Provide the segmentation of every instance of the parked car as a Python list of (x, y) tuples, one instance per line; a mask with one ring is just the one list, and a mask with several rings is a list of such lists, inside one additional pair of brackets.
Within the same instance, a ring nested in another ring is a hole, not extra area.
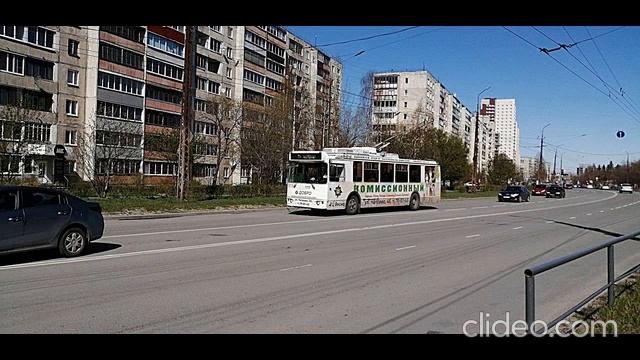
[(547, 185), (543, 184), (534, 185), (534, 186), (532, 190), (532, 195), (536, 195), (543, 196), (546, 194)]
[(547, 198), (555, 197), (564, 198), (566, 194), (564, 189), (561, 186), (557, 185), (552, 185), (547, 188), (546, 195)]
[(80, 256), (87, 249), (89, 242), (103, 237), (104, 221), (99, 203), (88, 202), (61, 191), (45, 188), (17, 186), (0, 186), (0, 253), (14, 252), (50, 248), (57, 248), (60, 254), (66, 257)]
[(589, 184), (585, 187), (588, 189), (594, 189), (594, 186), (591, 184)]
[(631, 184), (625, 183), (624, 184), (620, 184), (620, 188), (619, 193), (623, 193), (627, 192), (631, 194), (632, 192), (633, 194), (633, 188)]
[(564, 188), (567, 189), (573, 189), (574, 187), (574, 185), (570, 183), (565, 183)]
[(608, 185), (604, 185), (600, 188), (603, 190), (610, 190), (610, 187)]
[(528, 202), (530, 198), (530, 194), (528, 190), (525, 186), (517, 185), (512, 185), (514, 186), (509, 186), (498, 194), (498, 202), (509, 201), (515, 201), (520, 202), (524, 201)]

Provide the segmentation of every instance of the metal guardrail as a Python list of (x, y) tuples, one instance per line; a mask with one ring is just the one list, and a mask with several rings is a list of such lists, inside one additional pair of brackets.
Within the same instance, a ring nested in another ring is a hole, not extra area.
[(640, 230), (636, 232), (618, 237), (600, 244), (577, 251), (568, 255), (556, 258), (535, 266), (528, 268), (524, 271), (525, 279), (525, 319), (529, 331), (536, 331), (531, 327), (535, 321), (535, 276), (542, 273), (596, 252), (605, 248), (607, 249), (607, 284), (596, 291), (564, 313), (549, 323), (546, 327), (550, 328), (576, 311), (607, 289), (608, 295), (608, 303), (610, 306), (614, 304), (615, 294), (614, 284), (640, 269), (640, 264), (635, 266), (616, 278), (614, 268), (615, 263), (614, 254), (614, 245), (632, 239), (638, 241), (635, 237), (640, 235)]

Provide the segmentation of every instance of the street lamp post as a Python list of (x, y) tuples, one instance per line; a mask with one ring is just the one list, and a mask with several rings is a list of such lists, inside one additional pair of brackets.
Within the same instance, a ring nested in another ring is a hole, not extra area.
[(541, 180), (540, 177), (542, 173), (542, 170), (544, 166), (543, 161), (543, 156), (544, 136), (544, 129), (552, 124), (550, 123), (549, 123), (543, 127), (542, 130), (541, 138), (540, 153), (539, 164), (538, 175), (538, 179)]
[(474, 184), (478, 179), (479, 171), (479, 148), (480, 150), (479, 141), (479, 129), (480, 125), (479, 118), (479, 103), (480, 95), (491, 88), (490, 86), (479, 92), (477, 96), (476, 119), (475, 133), (474, 152), (474, 156), (473, 158), (474, 162), (473, 180)]

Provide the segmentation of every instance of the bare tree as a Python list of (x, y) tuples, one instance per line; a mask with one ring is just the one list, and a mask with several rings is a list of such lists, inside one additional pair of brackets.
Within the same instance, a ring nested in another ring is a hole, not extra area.
[(97, 118), (93, 121), (87, 121), (82, 133), (78, 135), (78, 144), (73, 155), (78, 166), (78, 171), (82, 178), (90, 182), (99, 197), (105, 197), (117, 176), (126, 175), (140, 176), (140, 166), (142, 159), (142, 151), (141, 144), (143, 127), (139, 124), (111, 119)]
[(35, 110), (28, 104), (21, 101), (16, 101), (16, 103), (5, 105), (0, 108), (0, 183), (7, 183), (15, 181), (21, 172), (20, 163), (23, 162), (23, 171), (32, 165), (28, 156), (30, 144), (42, 142), (46, 142), (50, 135), (48, 130), (37, 127), (43, 123), (40, 112)]
[[(207, 136), (201, 136), (198, 146), (203, 147), (215, 145), (215, 162), (214, 177), (216, 184), (225, 184), (232, 176), (236, 170), (239, 162), (240, 152), (240, 133), (243, 123), (244, 105), (240, 102), (234, 100), (223, 96), (211, 96), (206, 102), (206, 111), (203, 117), (214, 127), (210, 132), (213, 143), (209, 141)], [(219, 170), (226, 164), (229, 164), (229, 170), (226, 174)], [(199, 155), (202, 156), (202, 152), (198, 151)]]

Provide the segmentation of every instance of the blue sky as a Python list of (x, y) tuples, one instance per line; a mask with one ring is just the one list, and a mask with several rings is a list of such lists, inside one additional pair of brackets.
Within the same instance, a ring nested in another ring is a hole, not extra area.
[[(545, 130), (545, 141), (558, 147), (558, 168), (561, 153), (565, 170), (575, 173), (578, 163), (626, 163), (625, 151), (629, 151), (631, 161), (640, 159), (640, 26), (627, 26), (591, 41), (586, 41), (569, 49), (570, 53), (587, 66), (593, 65), (595, 72), (613, 89), (623, 88), (625, 95), (615, 94), (622, 104), (622, 108), (549, 57), (501, 27), (459, 26), (423, 26), (400, 33), (346, 44), (321, 47), (328, 55), (344, 59), (343, 89), (357, 94), (360, 90), (359, 81), (367, 71), (412, 70), (427, 69), (433, 74), (469, 108), (475, 109), (477, 93), (488, 86), (492, 86), (482, 97), (516, 98), (518, 124), (521, 131), (521, 155), (535, 155), (542, 126), (551, 123)], [(312, 44), (322, 45), (400, 30), (408, 27), (357, 26), (293, 26), (288, 29)], [(547, 27), (535, 27), (558, 43), (568, 44), (600, 35), (620, 27), (583, 26), (566, 28), (574, 42), (561, 26)], [(605, 93), (610, 92), (599, 79), (563, 49), (550, 53), (560, 62)], [(558, 45), (530, 26), (508, 27), (538, 47), (550, 49)], [(548, 145), (545, 149), (545, 159), (553, 161), (555, 147)], [(343, 93), (343, 100), (348, 104), (357, 102), (357, 97)], [(622, 130), (627, 134), (621, 139), (616, 137), (617, 130)], [(366, 52), (354, 57), (361, 49)]]

